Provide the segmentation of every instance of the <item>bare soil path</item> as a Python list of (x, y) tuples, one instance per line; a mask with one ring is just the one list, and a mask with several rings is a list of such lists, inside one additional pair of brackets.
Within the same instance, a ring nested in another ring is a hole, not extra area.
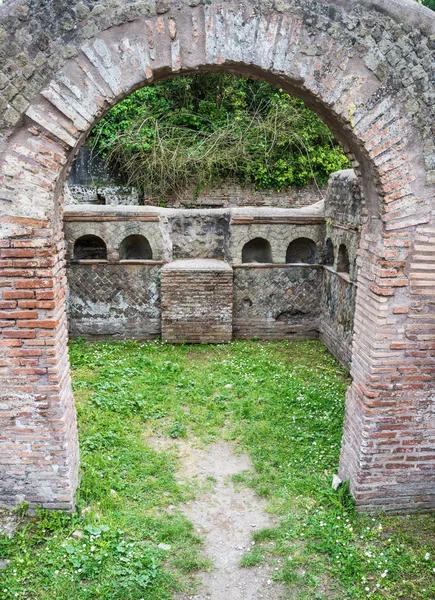
[(252, 470), (252, 464), (247, 454), (236, 454), (232, 445), (228, 442), (220, 441), (204, 448), (198, 448), (184, 441), (154, 438), (153, 445), (160, 449), (173, 445), (177, 446), (182, 462), (178, 477), (193, 479), (206, 490), (183, 508), (183, 512), (193, 523), (197, 532), (204, 540), (205, 553), (214, 566), (211, 571), (200, 574), (201, 585), (194, 596), (178, 595), (175, 600), (279, 600), (287, 597), (283, 589), (272, 581), (273, 566), (243, 568), (238, 565), (244, 553), (253, 547), (252, 534), (257, 530), (272, 526), (273, 521), (266, 511), (266, 503), (247, 488), (236, 489), (231, 479), (233, 475)]

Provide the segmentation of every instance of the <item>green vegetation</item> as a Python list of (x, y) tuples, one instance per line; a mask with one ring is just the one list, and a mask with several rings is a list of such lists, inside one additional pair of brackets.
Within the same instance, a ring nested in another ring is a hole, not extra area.
[(255, 547), (242, 558), (242, 567), (251, 568), (272, 561), (276, 580), (287, 584), (290, 597), (301, 600), (382, 598), (392, 600), (432, 600), (435, 596), (435, 516), (377, 517), (357, 516), (345, 486), (335, 493), (330, 483), (338, 462), (347, 376), (319, 342), (291, 343), (236, 342), (227, 346), (170, 346), (159, 343), (87, 343), (80, 341), (71, 344), (71, 361), (80, 428), (82, 477), (77, 512), (71, 515), (39, 512), (37, 518), (23, 519), (23, 525), (12, 538), (0, 537), (0, 559), (10, 559), (10, 564), (0, 572), (0, 599), (34, 600), (170, 600), (177, 589), (192, 591), (192, 573), (210, 567), (201, 554), (201, 542), (178, 507), (198, 491), (177, 473), (178, 457), (174, 451), (156, 451), (148, 436), (182, 437), (194, 443), (207, 443), (223, 437), (251, 454), (256, 472), (237, 476), (237, 486), (249, 485), (269, 501), (269, 509), (281, 519), (278, 527), (255, 533)]
[(189, 77), (181, 77), (141, 89), (113, 108), (92, 132), (90, 142), (106, 159), (128, 178), (128, 182), (144, 192), (147, 196), (160, 200), (172, 193), (180, 193), (190, 185), (199, 189), (215, 181), (230, 178), (262, 188), (281, 189), (314, 181), (321, 185), (325, 183), (330, 173), (349, 166), (349, 162), (325, 125), (302, 102), (264, 83), (224, 74), (199, 74)]
[(435, 11), (435, 0), (417, 0), (419, 3)]

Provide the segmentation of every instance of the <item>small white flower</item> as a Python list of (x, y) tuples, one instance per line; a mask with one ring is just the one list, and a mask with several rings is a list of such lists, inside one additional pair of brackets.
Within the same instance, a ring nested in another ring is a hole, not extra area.
[(424, 557), (425, 560), (428, 561), (430, 557), (430, 553), (428, 552), (427, 552)]

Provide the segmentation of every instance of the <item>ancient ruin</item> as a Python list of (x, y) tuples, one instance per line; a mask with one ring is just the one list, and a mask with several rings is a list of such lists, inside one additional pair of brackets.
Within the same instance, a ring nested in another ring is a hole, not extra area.
[[(233, 337), (310, 337), (320, 335), (332, 352), (351, 365), (352, 384), (348, 392), (339, 476), (349, 482), (359, 510), (415, 511), (435, 508), (434, 405), (435, 341), (434, 214), (435, 164), (434, 125), (435, 15), (411, 0), (258, 0), (251, 2), (184, 0), (116, 0), (109, 5), (88, 0), (36, 5), (28, 0), (10, 0), (0, 7), (1, 97), (0, 189), (1, 217), (0, 505), (15, 506), (24, 500), (51, 509), (70, 509), (74, 506), (79, 462), (74, 402), (70, 382), (67, 343), (67, 305), (73, 335), (162, 337), (175, 342), (187, 336), (177, 325), (207, 316), (197, 308), (211, 302), (210, 289), (215, 285), (219, 298), (210, 316), (209, 341), (228, 341)], [(325, 201), (308, 208), (157, 209), (152, 207), (63, 206), (67, 179), (73, 160), (95, 123), (115, 104), (137, 88), (161, 79), (200, 70), (230, 72), (262, 79), (298, 97), (323, 118), (347, 152), (355, 172), (340, 172), (331, 178)], [(98, 293), (112, 289), (114, 311), (110, 313)], [(200, 301), (191, 294), (192, 272), (199, 283)]]

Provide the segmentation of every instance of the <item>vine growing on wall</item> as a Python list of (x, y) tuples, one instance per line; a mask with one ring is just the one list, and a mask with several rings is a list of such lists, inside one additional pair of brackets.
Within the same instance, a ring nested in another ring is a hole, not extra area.
[(331, 172), (348, 167), (348, 161), (326, 125), (299, 100), (264, 83), (226, 74), (199, 74), (189, 77), (181, 77), (141, 89), (113, 108), (92, 132), (90, 142), (111, 166), (115, 166), (131, 185), (137, 187), (148, 197), (161, 199), (170, 194), (183, 192), (187, 187), (201, 188), (214, 182), (229, 179), (248, 184), (254, 184), (257, 188), (282, 190), (290, 186), (301, 186), (314, 181), (319, 185), (324, 184)]

